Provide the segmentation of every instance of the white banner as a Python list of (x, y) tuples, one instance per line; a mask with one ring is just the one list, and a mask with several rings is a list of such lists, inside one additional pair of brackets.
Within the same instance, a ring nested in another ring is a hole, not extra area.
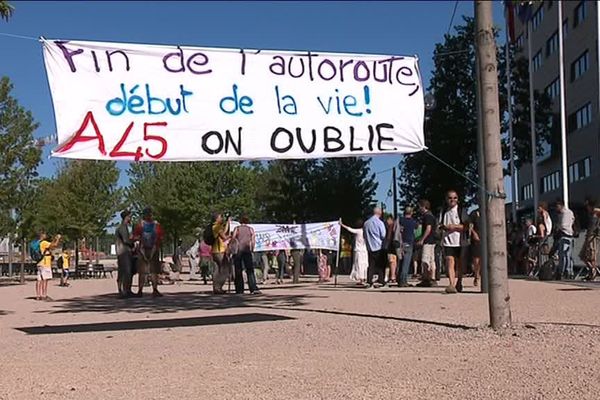
[(294, 159), (357, 156), (387, 153), (410, 153), (424, 149), (423, 131), (424, 115), (423, 90), (417, 57), (327, 53), (206, 48), (80, 41), (43, 40), (44, 56), (54, 107), (59, 145), (52, 155), (66, 158), (159, 161)]
[[(341, 227), (339, 221), (316, 223), (302, 224), (248, 224), (255, 230), (256, 236), (255, 251), (259, 252), (264, 251), (302, 249), (327, 249), (337, 251), (339, 247), (340, 235), (340, 231)], [(240, 224), (237, 222), (231, 222), (231, 230), (235, 229)]]

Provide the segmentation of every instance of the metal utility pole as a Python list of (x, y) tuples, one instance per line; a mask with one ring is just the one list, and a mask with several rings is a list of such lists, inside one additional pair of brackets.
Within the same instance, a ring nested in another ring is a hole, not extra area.
[(510, 299), (508, 288), (507, 259), (507, 248), (505, 218), (505, 199), (502, 164), (498, 86), (498, 76), (495, 39), (492, 12), (493, 2), (475, 0), (476, 33), (475, 38), (476, 42), (477, 64), (479, 71), (479, 85), (481, 96), (482, 124), (486, 179), (486, 187), (488, 191), (492, 191), (495, 195), (490, 197), (487, 212), (488, 240), (488, 266), (489, 292), (488, 296), (491, 325), (493, 329), (500, 329), (511, 325)]
[(558, 23), (559, 45), (559, 73), (560, 91), (561, 139), (561, 159), (562, 181), (563, 202), (568, 209), (569, 207), (569, 193), (568, 168), (567, 137), (566, 136), (566, 109), (565, 88), (564, 65), (564, 48), (563, 39), (564, 35), (563, 30), (563, 18), (562, 1), (558, 1)]
[(397, 182), (396, 169), (395, 165), (392, 171), (392, 176), (393, 196), (393, 211), (394, 219), (397, 219), (398, 215), (398, 211), (397, 192)]
[(533, 72), (532, 45), (532, 24), (530, 20), (527, 21), (528, 53), (529, 92), (530, 108), (530, 126), (532, 161), (531, 160), (532, 176), (533, 200), (533, 218), (536, 223), (538, 214), (537, 210), (539, 203), (539, 184), (537, 166), (538, 168), (537, 153), (537, 143), (535, 119), (535, 106), (534, 93)]

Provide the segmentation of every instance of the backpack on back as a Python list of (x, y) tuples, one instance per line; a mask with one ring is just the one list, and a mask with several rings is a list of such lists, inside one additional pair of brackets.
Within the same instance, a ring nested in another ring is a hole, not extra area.
[(205, 227), (203, 234), (203, 240), (207, 245), (212, 246), (213, 246), (216, 240), (216, 239), (213, 232), (213, 226), (214, 225), (210, 224)]
[(36, 263), (38, 263), (43, 260), (43, 255), (41, 251), (40, 242), (39, 238), (38, 239), (31, 241), (29, 251), (30, 249), (30, 256), (32, 260)]
[(157, 234), (156, 231), (156, 224), (153, 220), (152, 222), (142, 221), (142, 229), (141, 242), (142, 246), (146, 249), (151, 249), (155, 246)]

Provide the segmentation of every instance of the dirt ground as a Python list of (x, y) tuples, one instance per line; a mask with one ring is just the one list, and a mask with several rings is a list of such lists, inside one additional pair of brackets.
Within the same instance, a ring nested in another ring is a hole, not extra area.
[(209, 287), (192, 281), (163, 287), (164, 298), (116, 299), (113, 279), (75, 280), (70, 288), (61, 288), (53, 281), (49, 291), (55, 302), (33, 301), (34, 285), (0, 284), (0, 366), (0, 399), (439, 399), (599, 399), (598, 342), (600, 331), (600, 284), (551, 283), (510, 280), (513, 329), (499, 335), (488, 328), (488, 297), (477, 292), (468, 279), (465, 294), (443, 295), (443, 287), (369, 290), (359, 289), (344, 277), (336, 287), (306, 279), (299, 285), (265, 285), (262, 295), (209, 295)]

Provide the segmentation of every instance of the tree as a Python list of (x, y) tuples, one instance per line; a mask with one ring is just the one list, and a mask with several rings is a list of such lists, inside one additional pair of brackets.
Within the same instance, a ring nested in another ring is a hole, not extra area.
[[(36, 169), (40, 162), (41, 151), (34, 146), (33, 132), (40, 126), (34, 120), (31, 112), (25, 110), (11, 94), (13, 87), (8, 77), (2, 77), (0, 81), (0, 154), (3, 154), (0, 158), (0, 235), (8, 233), (14, 233), (20, 216), (27, 204), (29, 190), (32, 182), (37, 175)], [(8, 217), (11, 209), (15, 209), (17, 213), (17, 222)]]
[(313, 222), (335, 220), (341, 217), (348, 223), (352, 223), (364, 215), (367, 208), (373, 203), (373, 199), (377, 185), (375, 178), (370, 172), (370, 160), (359, 158), (335, 158), (320, 160), (278, 160), (270, 162), (264, 174), (266, 184), (263, 200), (266, 210), (266, 215), (269, 222)]
[[(421, 198), (428, 198), (435, 209), (443, 204), (443, 196), (448, 189), (454, 189), (463, 195), (468, 203), (472, 202), (477, 192), (477, 187), (474, 182), (478, 182), (477, 155), (477, 119), (475, 57), (474, 38), (475, 27), (473, 19), (464, 17), (464, 24), (456, 27), (454, 35), (446, 35), (443, 43), (436, 44), (434, 55), (434, 63), (435, 67), (429, 88), (435, 99), (436, 107), (427, 113), (425, 125), (425, 140), (429, 152), (442, 159), (470, 180), (467, 179), (424, 152), (408, 155), (401, 162), (402, 173), (399, 182), (400, 193), (405, 202), (414, 204)], [(520, 163), (531, 160), (530, 147), (528, 85), (527, 60), (521, 59), (511, 63), (513, 80), (512, 85), (513, 101), (517, 104), (513, 113), (514, 124), (513, 129), (516, 154)], [(536, 93), (536, 112), (538, 147), (538, 154), (542, 152), (542, 143), (551, 139), (549, 100), (545, 93)], [(499, 51), (500, 101), (503, 126), (507, 127), (505, 80), (505, 59), (503, 51)], [(517, 49), (511, 48), (513, 61)], [(508, 144), (505, 136), (503, 145), (506, 149)], [(508, 152), (504, 152), (504, 159), (508, 160)]]
[(138, 213), (145, 207), (151, 207), (156, 217), (160, 221), (168, 236), (173, 240), (191, 234), (194, 228), (199, 227), (208, 222), (211, 213), (216, 212), (227, 213), (238, 218), (245, 213), (252, 219), (261, 218), (262, 212), (258, 200), (259, 184), (258, 175), (261, 171), (254, 165), (248, 166), (238, 162), (205, 163), (133, 163), (128, 172), (130, 179), (130, 185), (127, 190), (127, 200)]
[(5, 19), (7, 22), (12, 15), (14, 11), (14, 8), (8, 1), (0, 0), (0, 18)]

